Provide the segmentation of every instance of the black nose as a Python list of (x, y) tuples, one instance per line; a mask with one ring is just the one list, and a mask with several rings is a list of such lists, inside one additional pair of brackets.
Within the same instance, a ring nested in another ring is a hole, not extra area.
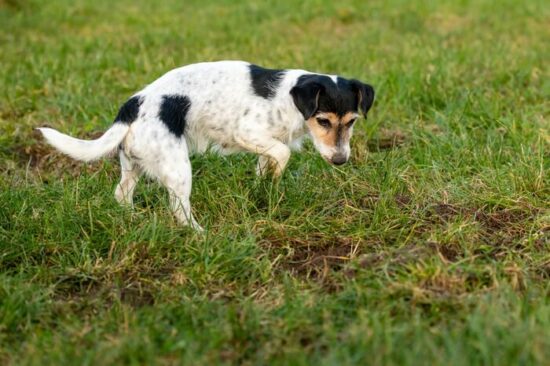
[(336, 154), (331, 158), (331, 162), (335, 165), (341, 165), (347, 162), (347, 159), (345, 155), (343, 154)]

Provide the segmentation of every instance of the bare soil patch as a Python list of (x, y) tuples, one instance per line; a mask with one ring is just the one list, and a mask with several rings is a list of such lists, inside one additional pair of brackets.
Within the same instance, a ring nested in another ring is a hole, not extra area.
[(283, 257), (279, 262), (280, 268), (289, 271), (295, 275), (302, 277), (317, 279), (325, 279), (330, 271), (339, 271), (352, 259), (358, 255), (359, 246), (353, 238), (334, 236), (327, 236), (321, 233), (312, 233), (300, 238), (295, 237), (273, 236), (266, 237), (260, 241), (260, 244), (272, 251), (274, 257)]

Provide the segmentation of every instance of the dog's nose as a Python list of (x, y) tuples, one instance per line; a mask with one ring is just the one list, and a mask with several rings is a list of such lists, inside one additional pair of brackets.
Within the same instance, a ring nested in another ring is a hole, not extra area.
[(345, 155), (343, 154), (336, 154), (332, 156), (331, 161), (334, 165), (341, 165), (347, 162), (347, 159)]

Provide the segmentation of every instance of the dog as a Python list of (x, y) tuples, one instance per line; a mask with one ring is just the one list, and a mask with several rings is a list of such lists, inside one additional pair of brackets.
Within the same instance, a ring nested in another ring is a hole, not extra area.
[(293, 69), (268, 69), (242, 61), (219, 61), (192, 64), (170, 71), (131, 97), (122, 105), (112, 125), (100, 138), (90, 141), (76, 139), (50, 128), (39, 128), (47, 142), (59, 150), (75, 159), (88, 162), (101, 158), (118, 149), (121, 167), (121, 179), (115, 190), (115, 198), (122, 204), (132, 205), (133, 192), (142, 172), (158, 179), (169, 191), (171, 209), (179, 222), (201, 231), (191, 212), (190, 196), (192, 183), (192, 174), (189, 154), (211, 150), (224, 154), (239, 152), (251, 152), (259, 155), (256, 171), (260, 176), (270, 172), (273, 177), (279, 177), (287, 164), (292, 150), (299, 149), (304, 136), (310, 136), (316, 149), (327, 162), (338, 166), (348, 161), (350, 154), (350, 141), (355, 123), (361, 113), (365, 118), (374, 101), (374, 87), (357, 80)]

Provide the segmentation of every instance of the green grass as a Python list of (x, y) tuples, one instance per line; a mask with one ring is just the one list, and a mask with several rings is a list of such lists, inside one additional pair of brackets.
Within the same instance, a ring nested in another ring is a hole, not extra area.
[[(487, 365), (547, 364), (550, 359), (550, 141), (549, 6), (542, 1), (443, 1), (439, 2), (286, 0), (272, 1), (74, 1), (4, 0), (0, 4), (0, 363), (5, 364), (417, 364)], [(378, 97), (367, 121), (357, 123), (351, 162), (340, 169), (326, 165), (310, 145), (293, 157), (280, 183), (255, 178), (253, 155), (193, 157), (194, 180), (192, 203), (197, 220), (210, 230), (204, 236), (178, 226), (168, 210), (167, 195), (156, 183), (144, 180), (138, 187), (134, 212), (117, 206), (112, 194), (119, 174), (115, 158), (89, 165), (74, 162), (50, 150), (32, 130), (46, 124), (78, 136), (90, 136), (105, 130), (125, 98), (173, 67), (198, 61), (241, 58), (267, 67), (301, 68), (357, 78), (374, 85)]]

